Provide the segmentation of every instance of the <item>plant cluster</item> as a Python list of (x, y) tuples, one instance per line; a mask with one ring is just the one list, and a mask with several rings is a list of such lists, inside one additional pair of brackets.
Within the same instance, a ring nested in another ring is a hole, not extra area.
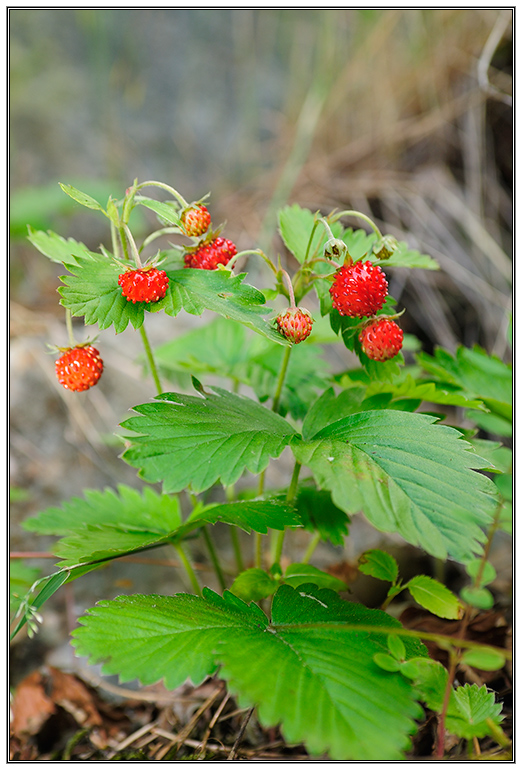
[[(279, 230), (298, 267), (292, 275), (259, 249), (240, 251), (215, 228), (203, 200), (190, 203), (164, 182), (134, 182), (121, 200), (108, 199), (107, 207), (69, 185), (62, 190), (81, 205), (99, 212), (110, 221), (111, 247), (93, 253), (82, 243), (48, 232), (30, 230), (29, 240), (45, 256), (67, 268), (59, 291), (71, 339), (55, 365), (62, 386), (80, 392), (98, 384), (104, 368), (94, 341), (76, 342), (71, 317), (120, 333), (130, 325), (140, 332), (157, 395), (122, 423), (123, 457), (146, 483), (141, 493), (124, 485), (85, 493), (26, 520), (27, 530), (59, 537), (53, 549), (59, 560), (55, 573), (37, 580), (19, 602), (15, 634), (26, 622), (30, 633), (37, 629), (40, 608), (61, 586), (122, 556), (172, 545), (194, 591), (167, 596), (141, 594), (100, 601), (81, 617), (72, 639), (78, 654), (103, 662), (104, 672), (148, 684), (163, 678), (168, 689), (218, 674), (243, 707), (255, 706), (262, 725), (280, 725), (287, 743), (304, 742), (310, 754), (340, 760), (403, 760), (427, 708), (438, 714), (434, 753), (443, 756), (445, 729), (466, 741), (472, 754), (479, 738), (490, 736), (504, 749), (509, 743), (500, 726), (502, 706), (484, 684), (453, 685), (458, 671), (469, 666), (492, 671), (504, 667), (507, 651), (466, 640), (465, 629), (476, 612), (493, 607), (494, 597), (488, 587), (496, 575), (487, 557), (495, 530), (510, 530), (510, 451), (498, 442), (477, 438), (475, 429), (494, 425), (496, 434), (509, 435), (511, 368), (479, 348), (421, 353), (413, 337), (402, 334), (385, 272), (389, 268), (436, 270), (437, 262), (385, 234), (361, 212), (343, 211), (321, 216), (294, 204), (279, 211)], [(458, 596), (429, 574), (402, 581), (394, 557), (376, 548), (359, 555), (359, 572), (390, 583), (387, 599), (379, 610), (342, 598), (347, 583), (310, 563), (321, 540), (340, 546), (348, 535), (351, 516), (361, 512), (378, 531), (396, 534), (438, 560), (463, 564), (470, 580)], [(405, 591), (429, 613), (462, 623), (459, 637), (409, 630), (389, 611), (396, 596)], [(182, 311), (197, 315), (208, 309), (217, 315), (211, 323), (180, 336), (152, 350), (145, 329), (147, 313), (165, 313), (165, 322)], [(194, 538), (201, 538), (209, 553), (220, 592), (202, 586), (190, 554)], [(139, 205), (155, 212), (160, 224), (138, 247), (129, 226), (130, 213)], [(286, 450), (293, 457), (293, 470), (286, 489), (267, 488), (266, 468)], [(246, 257), (262, 260), (274, 283), (260, 291), (234, 270)], [(322, 357), (322, 345), (343, 344), (360, 364), (335, 375)], [(223, 565), (208, 525), (229, 524), (236, 566)], [(285, 541), (297, 528), (309, 532), (309, 543), (299, 562), (291, 564), (285, 554)], [(466, 431), (440, 422), (459, 408), (476, 427)], [(160, 236), (182, 239), (144, 261), (143, 252)], [(448, 651), (448, 669), (428, 656), (427, 639)], [(310, 292), (316, 293), (321, 318), (314, 319), (303, 303)], [(370, 233), (341, 225), (348, 218), (359, 218), (371, 227)], [(238, 528), (252, 534), (249, 551), (239, 545)], [(169, 194), (165, 202), (143, 194), (151, 186)], [(204, 378), (219, 375), (229, 387), (205, 386)], [(181, 385), (181, 393), (162, 388), (162, 378)], [(289, 307), (277, 311), (267, 304), (284, 298)], [(250, 387), (256, 399), (239, 394), (242, 384)], [(403, 345), (410, 350), (413, 363), (405, 364)]]

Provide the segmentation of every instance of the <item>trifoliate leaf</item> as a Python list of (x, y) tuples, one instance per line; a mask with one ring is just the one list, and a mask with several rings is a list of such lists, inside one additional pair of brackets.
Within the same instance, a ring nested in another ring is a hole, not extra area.
[(466, 684), (455, 689), (452, 694), (452, 698), (445, 722), (446, 729), (459, 737), (469, 740), (473, 738), (482, 738), (492, 733), (488, 720), (492, 720), (497, 726), (502, 720), (500, 714), (503, 704), (495, 702), (495, 692), (489, 692), (484, 684), (481, 688), (476, 684)]
[[(413, 687), (402, 675), (383, 671), (373, 661), (375, 653), (386, 653), (387, 633), (392, 629), (400, 634), (401, 625), (385, 613), (342, 601), (335, 592), (306, 585), (296, 590), (287, 585), (280, 587), (273, 600), (271, 624), (255, 604), (247, 605), (227, 591), (222, 598), (205, 588), (202, 597), (179, 594), (172, 597), (152, 596), (121, 597), (111, 602), (101, 602), (80, 619), (81, 627), (72, 633), (78, 654), (103, 662), (104, 673), (119, 674), (122, 681), (138, 678), (145, 684), (164, 678), (169, 690), (189, 679), (196, 684), (215, 672), (221, 663), (220, 676), (227, 680), (241, 707), (256, 705), (261, 723), (267, 727), (279, 724), (286, 740), (291, 743), (304, 742), (312, 755), (327, 753), (333, 760), (401, 759), (408, 744), (408, 735), (415, 730), (414, 720), (422, 715), (413, 698)], [(408, 657), (427, 654), (418, 641), (403, 637)]]
[(395, 583), (398, 577), (398, 564), (394, 557), (388, 553), (378, 549), (371, 549), (364, 552), (359, 559), (359, 570), (364, 574), (369, 575), (375, 578)]
[(134, 407), (137, 415), (122, 423), (122, 427), (137, 434), (129, 439), (130, 446), (122, 456), (131, 465), (140, 469), (140, 477), (152, 482), (163, 481), (166, 492), (180, 491), (190, 484), (195, 492), (203, 491), (220, 479), (225, 486), (235, 483), (246, 469), (257, 474), (266, 468), (271, 457), (278, 457), (296, 431), (279, 415), (249, 399), (215, 387), (212, 393), (205, 393), (204, 397), (165, 393), (157, 397), (155, 402)]
[(271, 595), (276, 591), (280, 582), (275, 580), (263, 570), (259, 568), (250, 568), (240, 573), (234, 581), (230, 589), (232, 593), (240, 598), (245, 602), (258, 601)]
[(417, 575), (403, 586), (408, 589), (415, 601), (430, 612), (442, 618), (455, 619), (460, 618), (462, 611), (462, 605), (458, 598), (444, 585), (438, 581), (426, 575)]
[(480, 527), (490, 524), (496, 505), (496, 492), (492, 481), (470, 469), (483, 467), (486, 463), (477, 457), (455, 429), (435, 423), (435, 417), (392, 410), (380, 410), (358, 413), (341, 419), (322, 429), (307, 441), (293, 440), (292, 448), (297, 460), (311, 469), (319, 486), (330, 490), (335, 504), (348, 513), (363, 511), (372, 524), (380, 531), (396, 532), (413, 545), (418, 545), (434, 556), (445, 558), (447, 554), (458, 561), (467, 561), (480, 551), (486, 537)]

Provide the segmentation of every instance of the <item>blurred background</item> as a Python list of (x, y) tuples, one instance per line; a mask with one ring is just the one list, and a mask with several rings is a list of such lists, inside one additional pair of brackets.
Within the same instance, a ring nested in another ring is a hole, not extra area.
[[(90, 488), (124, 482), (139, 487), (135, 472), (118, 459), (120, 445), (112, 435), (133, 405), (150, 398), (150, 383), (142, 378), (137, 335), (106, 330), (99, 337), (107, 367), (100, 385), (80, 397), (62, 390), (54, 376), (54, 358), (46, 353), (46, 343), (67, 344), (64, 316), (56, 291), (63, 269), (47, 261), (26, 241), (27, 225), (84, 241), (94, 251), (110, 236), (103, 217), (78, 206), (61, 192), (57, 182), (70, 183), (105, 202), (110, 193), (118, 199), (133, 180), (158, 179), (174, 186), (190, 201), (211, 191), (209, 207), (215, 222), (227, 221), (225, 234), (241, 249), (263, 247), (292, 265), (277, 234), (276, 209), (291, 201), (322, 212), (353, 207), (373, 217), (380, 228), (439, 260), (442, 271), (390, 271), (390, 292), (407, 310), (401, 325), (431, 353), (434, 346), (478, 345), (507, 361), (512, 269), (512, 12), (508, 9), (341, 9), (337, 10), (229, 9), (11, 9), (9, 13), (10, 54), (11, 314), (11, 482), (13, 490), (12, 548), (16, 551), (45, 550), (45, 538), (34, 539), (18, 525), (27, 516)], [(91, 603), (93, 596), (162, 588), (156, 573), (135, 583), (135, 567), (123, 563), (85, 578)], [(199, 322), (185, 313), (163, 325), (159, 316), (150, 317), (152, 342), (161, 342)], [(248, 264), (249, 281), (255, 284), (257, 264)], [(31, 561), (48, 572), (53, 561)], [(56, 621), (57, 639), (63, 631), (60, 617)], [(135, 235), (148, 230), (144, 219)], [(168, 591), (176, 587), (169, 572)]]

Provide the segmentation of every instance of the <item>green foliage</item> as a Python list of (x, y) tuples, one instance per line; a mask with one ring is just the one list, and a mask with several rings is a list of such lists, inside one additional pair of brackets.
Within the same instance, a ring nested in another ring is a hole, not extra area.
[(30, 567), (20, 559), (11, 559), (9, 566), (9, 607), (11, 616), (16, 615), (21, 602), (30, 589), (34, 582), (39, 578), (40, 570), (36, 568)]
[[(379, 530), (398, 533), (412, 545), (419, 545), (432, 555), (443, 558), (448, 554), (456, 560), (466, 561), (479, 551), (485, 536), (479, 527), (490, 524), (495, 506), (495, 487), (488, 479), (470, 469), (483, 467), (485, 463), (473, 453), (457, 431), (447, 426), (435, 424), (434, 417), (390, 410), (360, 412), (338, 419), (304, 441), (294, 440), (291, 446), (297, 460), (311, 469), (318, 485), (331, 491), (334, 503), (349, 514), (363, 511), (372, 524)], [(455, 489), (460, 492), (456, 500)]]
[(81, 257), (90, 258), (91, 253), (83, 243), (78, 242), (71, 238), (67, 240), (51, 231), (46, 232), (34, 230), (31, 226), (28, 226), (28, 239), (37, 250), (52, 261), (59, 263), (70, 264), (77, 264), (77, 257)]
[(462, 610), (462, 606), (458, 599), (448, 588), (438, 581), (426, 575), (417, 575), (408, 582), (403, 588), (407, 588), (417, 603), (434, 614), (442, 618), (455, 619), (460, 617)]
[(298, 489), (295, 503), (297, 511), (304, 528), (310, 531), (317, 531), (320, 535), (322, 540), (328, 540), (334, 545), (342, 546), (344, 542), (344, 538), (348, 533), (349, 518), (343, 511), (334, 504), (328, 491), (305, 485), (301, 485)]
[[(308, 585), (297, 591), (289, 586), (279, 588), (273, 600), (271, 621), (253, 604), (247, 605), (227, 591), (222, 598), (205, 588), (203, 598), (180, 594), (171, 597), (151, 596), (120, 597), (112, 602), (101, 602), (80, 620), (82, 627), (73, 632), (77, 652), (103, 664), (105, 673), (118, 673), (123, 681), (138, 677), (145, 684), (164, 678), (167, 688), (174, 688), (189, 678), (196, 684), (218, 669), (242, 707), (257, 705), (259, 718), (266, 727), (279, 724), (288, 743), (304, 741), (313, 756), (327, 751), (333, 759), (401, 759), (420, 711), (414, 700), (412, 686), (398, 674), (384, 673), (372, 660), (377, 651), (386, 651), (387, 628), (400, 632), (400, 624), (386, 614), (340, 600), (334, 592)], [(422, 645), (403, 637), (408, 657), (425, 654)]]
[(190, 484), (195, 493), (207, 489), (219, 479), (224, 486), (234, 484), (246, 469), (254, 473), (260, 473), (267, 467), (270, 457), (278, 457), (296, 432), (283, 418), (248, 398), (230, 393), (220, 388), (214, 388), (212, 393), (205, 392), (201, 396), (189, 396), (173, 393), (165, 393), (157, 397), (156, 402), (135, 407), (138, 414), (122, 423), (122, 427), (139, 435), (132, 437), (123, 457), (129, 464), (140, 469), (140, 476), (150, 482), (163, 481), (165, 492), (177, 492)]
[(375, 578), (395, 583), (398, 577), (398, 565), (394, 557), (388, 553), (378, 549), (371, 549), (363, 553), (359, 560), (359, 570), (364, 574), (369, 575)]

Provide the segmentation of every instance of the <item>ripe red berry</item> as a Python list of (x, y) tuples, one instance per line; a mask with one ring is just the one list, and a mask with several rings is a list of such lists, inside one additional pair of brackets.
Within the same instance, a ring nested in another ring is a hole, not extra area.
[(369, 261), (342, 266), (336, 273), (330, 291), (334, 307), (343, 316), (360, 317), (372, 315), (383, 307), (388, 289), (388, 284), (384, 274), (380, 267), (374, 265)]
[(276, 319), (277, 328), (284, 337), (296, 344), (300, 343), (310, 335), (312, 328), (313, 320), (310, 314), (306, 309), (293, 307), (280, 314)]
[(128, 301), (137, 302), (155, 302), (165, 297), (169, 281), (166, 272), (153, 267), (147, 267), (145, 268), (127, 271), (119, 276), (118, 283), (122, 288), (122, 294)]
[(89, 345), (85, 346), (79, 346), (67, 349), (55, 363), (55, 368), (57, 377), (61, 385), (66, 389), (78, 392), (87, 390), (96, 384), (100, 378), (103, 371), (103, 362), (97, 349)]
[(216, 269), (219, 264), (226, 265), (237, 252), (237, 248), (233, 242), (222, 237), (217, 237), (211, 241), (203, 244), (193, 251), (186, 253), (184, 259), (186, 268), (190, 268), (210, 270)]
[(211, 216), (207, 208), (203, 206), (195, 206), (184, 209), (181, 215), (180, 220), (182, 227), (187, 235), (191, 237), (198, 237), (206, 232), (211, 222)]
[(364, 353), (371, 359), (377, 361), (385, 361), (395, 356), (399, 352), (402, 347), (403, 337), (403, 332), (396, 323), (386, 318), (381, 319), (377, 319), (365, 325), (359, 336), (359, 340), (362, 346)]

